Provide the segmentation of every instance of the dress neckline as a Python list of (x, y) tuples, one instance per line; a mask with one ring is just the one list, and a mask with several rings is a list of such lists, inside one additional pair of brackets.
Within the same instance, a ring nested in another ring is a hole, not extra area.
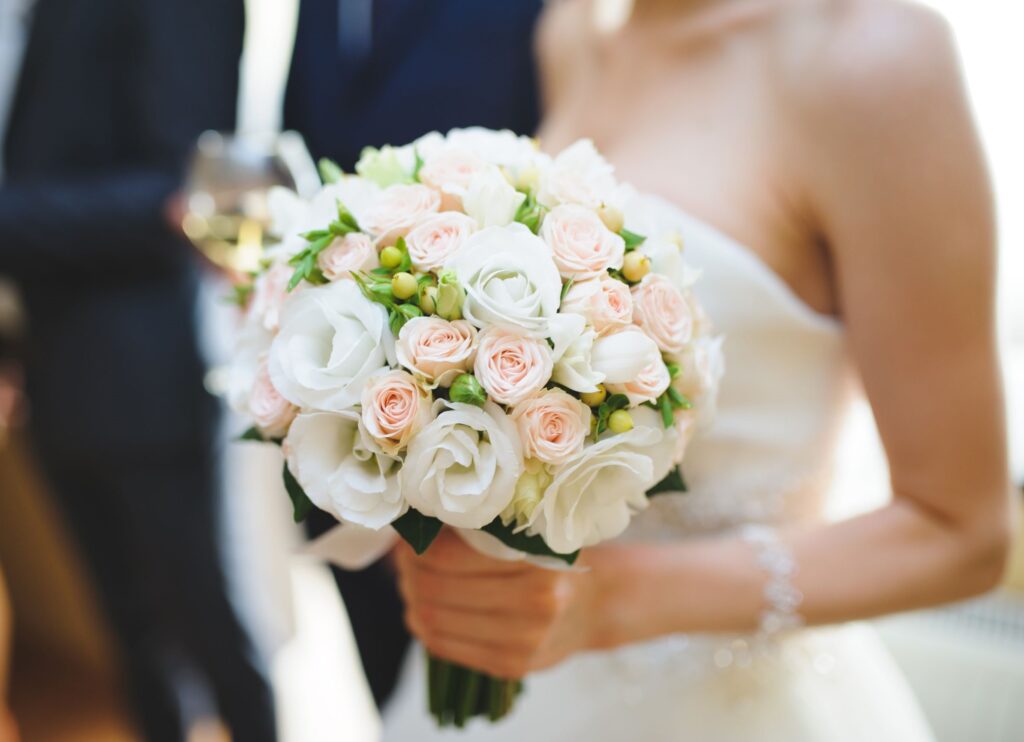
[(821, 329), (836, 333), (843, 332), (843, 325), (840, 319), (833, 315), (824, 313), (812, 307), (774, 270), (753, 250), (718, 227), (690, 213), (666, 198), (656, 194), (648, 194), (647, 196), (677, 217), (679, 221), (686, 223), (693, 230), (701, 232), (718, 243), (738, 261), (744, 264), (760, 275), (773, 292), (796, 314)]

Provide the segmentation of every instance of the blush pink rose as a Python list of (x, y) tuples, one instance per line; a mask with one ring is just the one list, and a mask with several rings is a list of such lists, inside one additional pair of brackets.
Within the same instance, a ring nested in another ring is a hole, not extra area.
[(419, 386), (413, 376), (404, 371), (396, 370), (370, 377), (361, 395), (361, 419), (366, 432), (381, 448), (386, 454), (394, 455), (407, 445), (412, 436), (430, 420), (431, 395)]
[(516, 406), (510, 417), (516, 425), (523, 447), (525, 457), (551, 464), (561, 464), (582, 451), (586, 436), (590, 429), (591, 409), (561, 389), (545, 390)]
[(478, 156), (470, 152), (454, 150), (440, 152), (428, 158), (419, 172), (419, 179), (423, 184), (435, 189), (441, 194), (441, 210), (462, 210), (462, 199), (466, 192), (473, 177), (486, 167), (486, 163)]
[(455, 253), (476, 229), (476, 222), (465, 214), (453, 211), (446, 211), (426, 218), (422, 221), (406, 235), (406, 243), (413, 266), (421, 271), (440, 271), (449, 257)]
[(288, 295), (287, 286), (294, 272), (293, 268), (287, 265), (278, 263), (274, 265), (255, 279), (253, 290), (247, 311), (269, 332), (275, 332), (279, 329), (281, 309)]
[(366, 211), (363, 217), (361, 226), (377, 237), (378, 246), (392, 245), (401, 236), (405, 235), (423, 219), (439, 210), (442, 199), (436, 190), (420, 184), (411, 185), (393, 185), (386, 189)]
[(260, 362), (248, 402), (248, 410), (256, 427), (265, 438), (283, 438), (298, 412), (298, 408), (283, 397), (273, 385), (269, 375), (266, 358)]
[(560, 312), (569, 312), (583, 315), (591, 326), (600, 334), (630, 325), (633, 320), (633, 299), (628, 285), (607, 275), (598, 278), (573, 283), (563, 299), (560, 308)]
[(328, 280), (337, 280), (351, 276), (352, 271), (366, 271), (371, 270), (379, 265), (378, 254), (369, 237), (361, 233), (351, 233), (340, 239), (337, 239), (318, 255), (318, 266)]
[(584, 280), (602, 275), (610, 268), (622, 268), (625, 247), (623, 238), (609, 230), (594, 211), (586, 207), (572, 204), (555, 206), (544, 218), (540, 234), (552, 251), (555, 264), (563, 277)]
[(447, 321), (437, 316), (426, 316), (410, 319), (400, 330), (396, 345), (397, 360), (402, 366), (432, 382), (446, 386), (459, 374), (472, 369), (477, 333), (476, 329), (465, 320)]
[(650, 273), (632, 289), (634, 310), (633, 321), (650, 337), (654, 340), (662, 351), (668, 353), (680, 353), (693, 337), (695, 320), (693, 306), (673, 283), (665, 275)]
[(480, 333), (474, 368), (475, 377), (493, 400), (506, 405), (515, 405), (531, 396), (545, 386), (552, 375), (553, 361), (551, 350), (546, 340), (522, 335), (493, 325)]
[(653, 402), (666, 391), (671, 381), (669, 373), (665, 364), (660, 358), (656, 358), (641, 369), (634, 379), (621, 383), (614, 384), (606, 383), (605, 385), (609, 392), (625, 394), (633, 407), (644, 402)]

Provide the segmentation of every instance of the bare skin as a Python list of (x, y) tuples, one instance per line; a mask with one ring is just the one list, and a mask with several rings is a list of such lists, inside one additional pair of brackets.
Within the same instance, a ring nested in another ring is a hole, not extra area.
[[(801, 611), (809, 625), (840, 622), (949, 602), (988, 590), (999, 582), (1012, 534), (1003, 400), (994, 326), (995, 239), (989, 183), (963, 89), (949, 31), (941, 20), (922, 7), (885, 0), (639, 0), (628, 23), (610, 35), (593, 30), (588, 0), (570, 0), (549, 9), (539, 35), (547, 113), (540, 139), (552, 152), (581, 136), (592, 137), (623, 179), (666, 198), (749, 247), (814, 310), (839, 316), (889, 459), (893, 500), (889, 506), (841, 523), (803, 527), (783, 533), (801, 566), (794, 582), (805, 596)], [(607, 648), (677, 632), (741, 632), (757, 628), (764, 578), (748, 545), (732, 538), (703, 538), (668, 545), (605, 544), (585, 551), (586, 573), (551, 572), (482, 558), (448, 533), (421, 559), (401, 550), (398, 560), (410, 627), (433, 653), (498, 675), (521, 676), (587, 649)]]

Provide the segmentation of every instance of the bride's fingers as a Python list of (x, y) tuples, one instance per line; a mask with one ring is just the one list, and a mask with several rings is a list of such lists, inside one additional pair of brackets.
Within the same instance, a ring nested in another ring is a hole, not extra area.
[(519, 612), (521, 601), (517, 600), (520, 590), (519, 583), (527, 578), (520, 576), (461, 576), (455, 577), (425, 569), (400, 572), (399, 584), (404, 598), (410, 602), (426, 601), (452, 608), (483, 610), (502, 610)]
[(543, 643), (546, 633), (546, 624), (541, 620), (495, 612), (466, 611), (428, 603), (421, 603), (411, 608), (411, 619), (415, 622), (417, 629), (427, 637), (445, 637), (484, 644), (516, 653), (530, 654)]
[(456, 572), (462, 574), (499, 574), (523, 572), (536, 568), (524, 562), (497, 560), (482, 554), (469, 546), (454, 531), (445, 528), (435, 539), (425, 553), (417, 557), (425, 565), (437, 571)]
[(488, 674), (497, 677), (515, 679), (525, 676), (529, 671), (529, 664), (524, 655), (487, 644), (444, 635), (433, 635), (426, 639), (417, 635), (420, 640), (433, 655)]

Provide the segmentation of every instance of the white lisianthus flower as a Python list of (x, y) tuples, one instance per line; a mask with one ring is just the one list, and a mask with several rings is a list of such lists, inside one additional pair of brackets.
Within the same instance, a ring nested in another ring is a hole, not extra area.
[(338, 217), (338, 202), (342, 203), (361, 225), (368, 210), (379, 197), (380, 189), (376, 184), (366, 179), (346, 176), (335, 183), (327, 184), (308, 201), (303, 200), (296, 193), (283, 188), (272, 188), (268, 196), (268, 207), (271, 217), (271, 233), (280, 238), (280, 243), (268, 249), (268, 255), (283, 262), (305, 247), (308, 242), (300, 235), (308, 231), (325, 229)]
[(557, 155), (541, 175), (537, 196), (538, 201), (545, 206), (554, 207), (560, 204), (577, 204), (594, 209), (616, 200), (616, 184), (613, 167), (598, 153), (591, 139), (582, 139), (571, 145)]
[(626, 529), (634, 513), (645, 508), (648, 502), (644, 492), (666, 475), (673, 463), (674, 431), (664, 430), (656, 412), (646, 408), (633, 409), (634, 428), (626, 433), (606, 436), (563, 464), (550, 470), (553, 477), (526, 531), (542, 536), (549, 547), (560, 553), (568, 553), (618, 536)]
[(552, 375), (552, 380), (578, 393), (595, 392), (599, 389), (597, 385), (604, 381), (605, 375), (595, 370), (592, 365), (592, 349), (598, 334), (592, 330), (586, 330), (577, 335), (568, 346), (555, 363)]
[(401, 459), (385, 454), (363, 429), (356, 411), (338, 413), (317, 412), (300, 414), (292, 423), (282, 447), (290, 471), (310, 499), (316, 506), (343, 521), (378, 530), (389, 524), (408, 508), (401, 494), (400, 474)]
[(476, 221), (481, 228), (496, 226), (504, 226), (512, 223), (519, 208), (526, 198), (525, 194), (518, 192), (497, 167), (490, 166), (484, 168), (472, 176), (461, 199), (464, 212)]
[(522, 224), (511, 224), (504, 227), (490, 227), (472, 235), (446, 265), (446, 269), (453, 271), (466, 294), (462, 309), (463, 316), (478, 328), (495, 325), (539, 337), (549, 337), (551, 320), (557, 314), (560, 300), (561, 281), (547, 245)]
[(470, 152), (487, 162), (497, 165), (514, 177), (529, 169), (544, 167), (550, 158), (538, 150), (536, 139), (518, 135), (508, 130), (495, 131), (479, 127), (471, 127), (463, 129), (453, 129), (447, 135), (445, 144), (446, 148)]
[(394, 340), (389, 330), (386, 309), (364, 297), (354, 282), (343, 280), (325, 286), (305, 288), (285, 304), (280, 329), (270, 348), (269, 369), (272, 382), (284, 397), (300, 408), (340, 412), (358, 403), (365, 383), (374, 374), (387, 365), (395, 365)]
[(512, 499), (523, 465), (521, 448), (514, 424), (496, 404), (488, 401), (483, 408), (461, 403), (439, 401), (434, 405), (439, 414), (413, 438), (408, 447), (403, 472), (404, 494), (409, 503), (422, 514), (436, 517), (445, 523), (460, 528), (480, 528), (488, 524), (504, 510)]
[(599, 338), (594, 343), (591, 356), (592, 369), (604, 375), (604, 383), (609, 384), (624, 384), (633, 381), (654, 363), (662, 363), (658, 345), (639, 328), (632, 326)]
[(671, 383), (679, 392), (693, 403), (698, 413), (698, 421), (702, 423), (707, 422), (714, 414), (720, 381), (725, 369), (722, 336), (698, 338), (680, 353), (669, 358), (680, 366), (680, 373)]
[(259, 374), (274, 337), (258, 316), (250, 311), (235, 337), (230, 362), (226, 368), (225, 396), (230, 408), (240, 414), (249, 415), (248, 404)]

